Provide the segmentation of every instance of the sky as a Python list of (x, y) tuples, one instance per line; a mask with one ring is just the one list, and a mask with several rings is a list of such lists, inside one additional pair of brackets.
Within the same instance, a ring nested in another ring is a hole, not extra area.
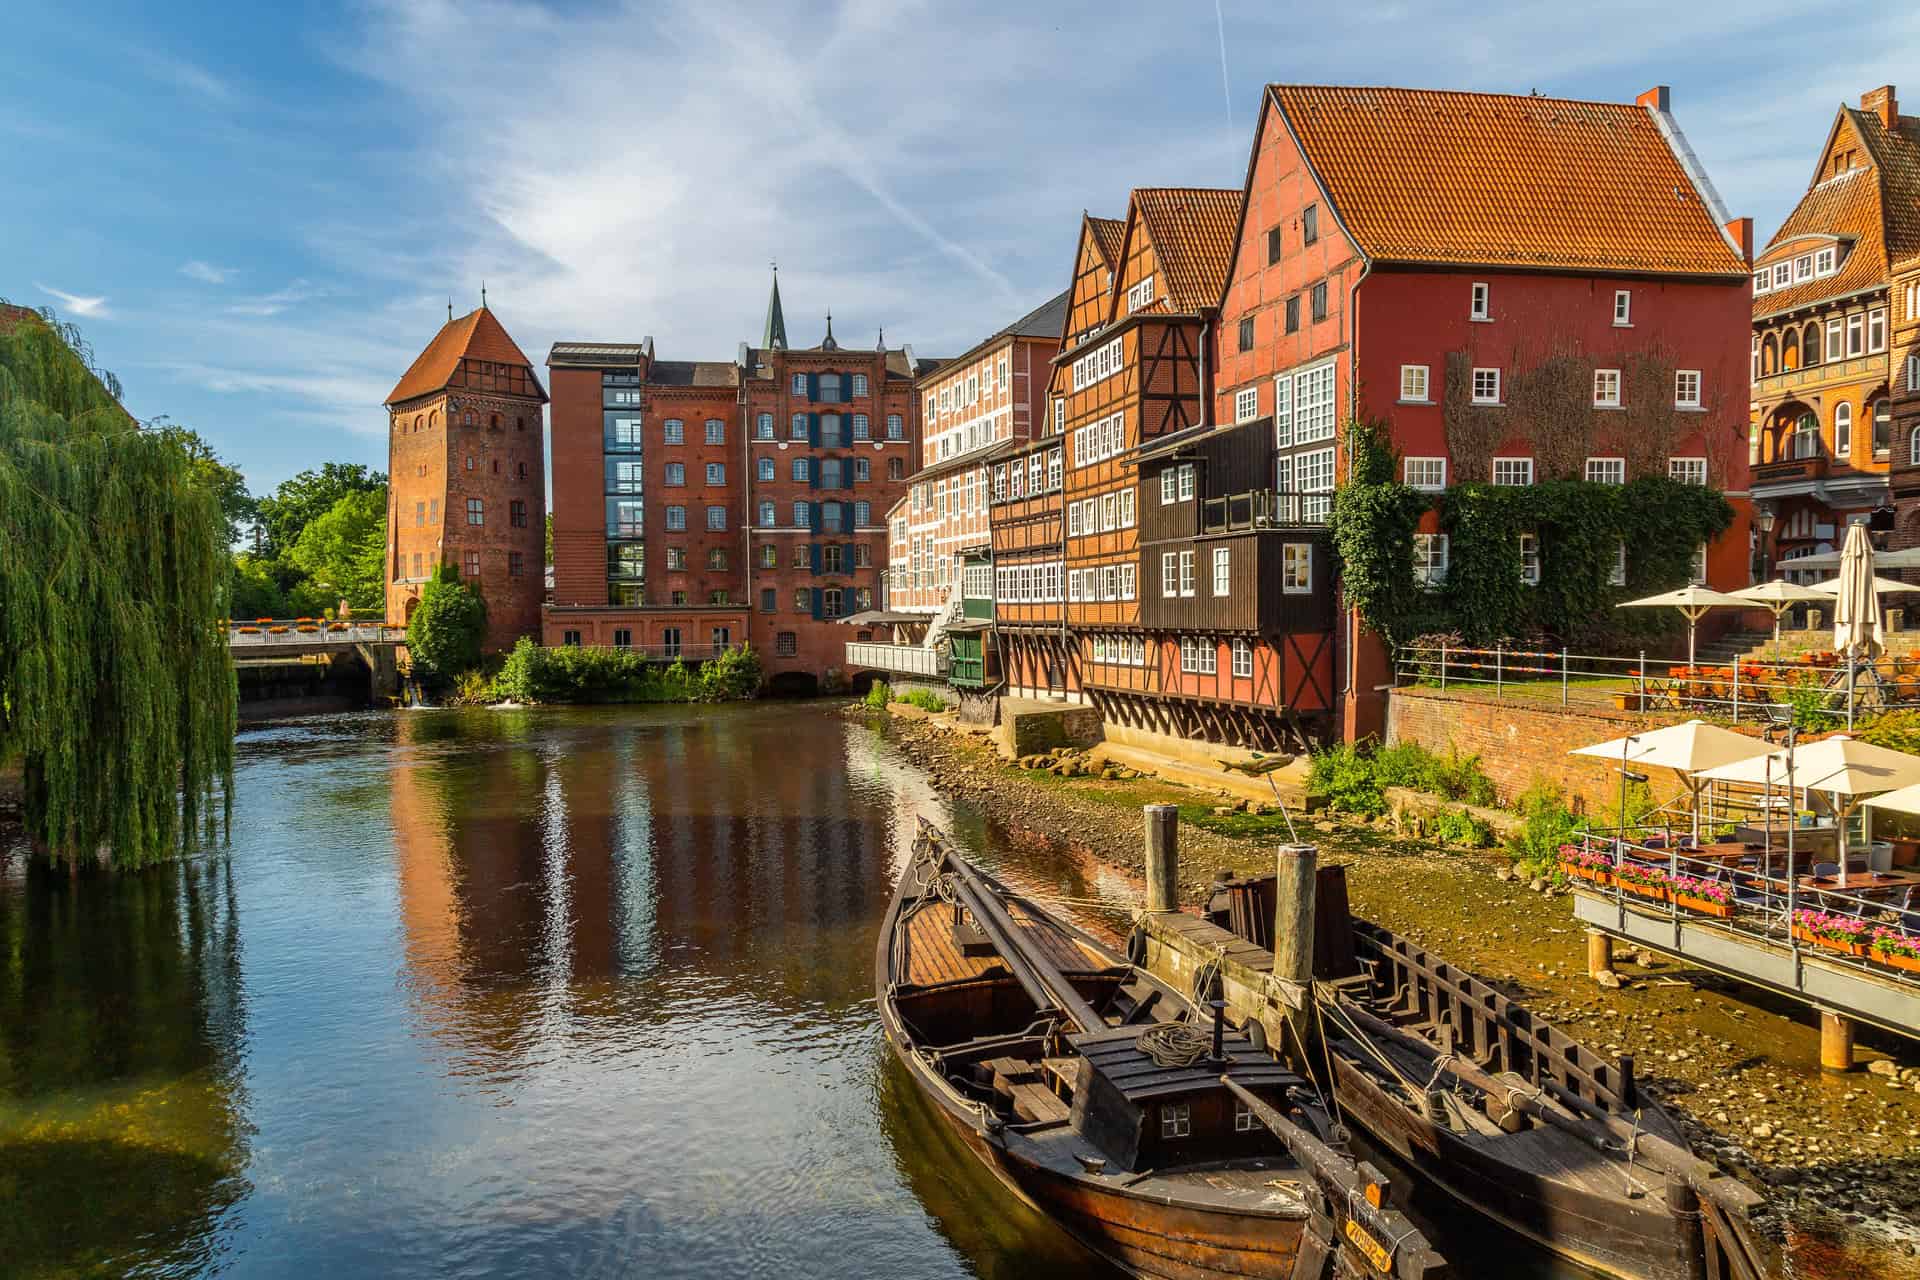
[(130, 411), (194, 427), (261, 492), (329, 459), (386, 467), (384, 396), (447, 317), (487, 300), (537, 368), (554, 340), (634, 341), (652, 335), (661, 359), (731, 359), (740, 341), (759, 341), (773, 261), (795, 345), (819, 341), (828, 311), (843, 344), (908, 343), (922, 356), (953, 355), (1066, 287), (1081, 211), (1120, 217), (1134, 185), (1239, 186), (1265, 82), (1394, 84), (1629, 101), (1654, 83), (1673, 86), (1673, 110), (1732, 214), (1753, 216), (1763, 243), (1804, 191), (1837, 106), (1920, 66), (1920, 5), (1753, 0), (1736, 5), (1629, 0), (1588, 8), (1497, 0), (1346, 0), (1336, 5), (1243, 0), (1090, 3), (746, 0), (574, 4), (465, 0), (235, 5), (8, 1), (0, 83), (0, 299), (58, 310), (122, 380)]

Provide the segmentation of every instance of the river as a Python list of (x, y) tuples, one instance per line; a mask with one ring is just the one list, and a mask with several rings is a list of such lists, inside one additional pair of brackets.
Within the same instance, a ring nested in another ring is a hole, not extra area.
[[(0, 870), (0, 1273), (33, 1278), (88, 1274), (297, 1276), (301, 1275), (924, 1277), (1113, 1274), (1006, 1194), (947, 1139), (884, 1049), (872, 1003), (873, 938), (919, 812), (1025, 888), (1124, 908), (1137, 888), (1060, 850), (995, 837), (978, 813), (950, 803), (876, 731), (815, 702), (709, 708), (368, 713), (266, 725), (240, 735), (231, 846), (147, 875), (81, 878), (28, 870), (16, 849)], [(1079, 908), (1089, 925), (1118, 918), (1098, 907)]]

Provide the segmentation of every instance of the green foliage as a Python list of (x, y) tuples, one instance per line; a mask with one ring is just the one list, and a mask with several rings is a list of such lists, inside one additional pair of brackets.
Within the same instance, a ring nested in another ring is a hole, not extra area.
[(876, 680), (870, 687), (863, 703), (869, 708), (873, 709), (884, 710), (891, 701), (891, 690), (887, 682)]
[(1386, 807), (1375, 772), (1372, 759), (1352, 744), (1344, 742), (1314, 753), (1310, 759), (1308, 791), (1325, 797), (1330, 811), (1374, 815), (1385, 812)]
[(1525, 631), (1529, 618), (1529, 589), (1521, 580), (1522, 565), (1519, 537), (1534, 525), (1533, 490), (1529, 487), (1469, 483), (1452, 487), (1442, 498), (1442, 524), (1450, 536), (1448, 576), (1443, 596), (1450, 618), (1470, 644), (1481, 645)]
[(240, 621), (264, 617), (281, 617), (298, 616), (288, 603), (287, 596), (269, 562), (245, 553), (233, 556), (231, 570), (229, 616)]
[(478, 665), (486, 627), (486, 606), (478, 593), (462, 582), (455, 567), (442, 564), (425, 587), (407, 631), (408, 650), (415, 664), (450, 680)]
[(1489, 823), (1464, 810), (1444, 810), (1433, 817), (1430, 830), (1433, 837), (1444, 843), (1474, 849), (1489, 848), (1493, 842), (1493, 832)]
[(938, 713), (947, 710), (950, 704), (936, 693), (922, 689), (914, 689), (896, 697), (894, 701), (917, 707), (928, 712)]
[(719, 702), (755, 696), (764, 675), (757, 653), (748, 647), (732, 650), (696, 668), (680, 660), (666, 667), (647, 662), (636, 651), (565, 646), (548, 649), (523, 636), (509, 654), (492, 685), (495, 696), (525, 703), (628, 703)]
[(343, 597), (355, 611), (379, 611), (384, 608), (387, 495), (383, 488), (344, 493), (329, 509), (308, 523), (298, 534), (286, 558), (311, 582), (313, 590), (332, 608)]
[(1347, 600), (1361, 610), (1371, 626), (1395, 645), (1408, 641), (1433, 603), (1416, 585), (1413, 566), (1413, 537), (1420, 518), (1430, 505), (1426, 496), (1397, 481), (1398, 462), (1383, 422), (1355, 422), (1347, 427), (1350, 462), (1350, 481), (1335, 492), (1329, 517), (1330, 535), (1341, 565), (1341, 588)]
[(1920, 756), (1920, 710), (1898, 710), (1883, 715), (1859, 730), (1856, 736), (1866, 742)]
[(1843, 714), (1835, 714), (1833, 707), (1844, 707), (1845, 689), (1828, 690), (1815, 681), (1776, 686), (1769, 691), (1772, 703), (1793, 707), (1793, 722), (1802, 732), (1816, 732), (1830, 730), (1843, 724)]
[(1593, 826), (1609, 828), (1630, 827), (1643, 824), (1658, 806), (1647, 783), (1628, 781), (1624, 790), (1624, 809), (1621, 802), (1621, 793), (1617, 788), (1610, 791), (1608, 802)]
[(257, 503), (247, 490), (244, 477), (238, 469), (224, 462), (196, 432), (184, 427), (156, 420), (148, 425), (176, 442), (186, 454), (196, 480), (215, 494), (225, 521), (225, 543), (229, 546), (236, 544), (257, 516)]
[(1544, 779), (1537, 779), (1519, 797), (1517, 807), (1524, 820), (1523, 828), (1509, 839), (1508, 847), (1513, 856), (1533, 874), (1557, 875), (1558, 850), (1561, 845), (1575, 840), (1583, 825), (1567, 806), (1562, 789)]
[(1491, 806), (1497, 803), (1497, 789), (1481, 769), (1478, 755), (1463, 755), (1450, 746), (1446, 756), (1437, 756), (1418, 744), (1408, 742), (1380, 748), (1372, 754), (1371, 763), (1378, 788), (1402, 787), (1431, 793), (1478, 806)]
[(226, 613), (229, 576), (222, 505), (178, 435), (140, 429), (88, 367), (84, 345), (70, 328), (24, 319), (0, 330), (0, 671), (0, 757), (21, 760), (25, 826), (54, 858), (79, 863), (104, 848), (117, 868), (149, 866), (186, 848), (204, 819), (211, 835), (213, 798), (231, 783), (236, 690), (225, 636), (214, 623)]
[(384, 495), (388, 478), (360, 464), (328, 462), (318, 469), (306, 470), (279, 485), (273, 494), (257, 501), (261, 553), (272, 558), (283, 557), (291, 550), (303, 530), (350, 493), (379, 491)]

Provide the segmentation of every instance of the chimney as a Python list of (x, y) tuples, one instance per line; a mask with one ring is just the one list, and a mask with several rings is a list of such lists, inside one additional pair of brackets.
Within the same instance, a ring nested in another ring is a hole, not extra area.
[(1878, 116), (1884, 128), (1891, 129), (1897, 125), (1899, 113), (1895, 86), (1885, 85), (1861, 94), (1860, 107), (1862, 112)]
[(1657, 85), (1643, 93), (1636, 100), (1636, 105), (1661, 112), (1670, 112), (1670, 87), (1665, 85)]
[(1736, 246), (1744, 259), (1750, 267), (1753, 262), (1754, 253), (1753, 220), (1749, 217), (1740, 217), (1732, 220), (1724, 225), (1724, 230)]

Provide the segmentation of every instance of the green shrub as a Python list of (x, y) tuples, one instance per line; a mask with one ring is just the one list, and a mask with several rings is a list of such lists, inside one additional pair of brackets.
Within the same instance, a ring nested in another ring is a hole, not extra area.
[(1431, 827), (1433, 836), (1445, 843), (1474, 849), (1489, 848), (1493, 842), (1493, 832), (1489, 823), (1464, 810), (1445, 810), (1435, 816)]
[(1841, 716), (1832, 713), (1831, 708), (1845, 696), (1843, 689), (1828, 690), (1818, 683), (1809, 682), (1773, 689), (1772, 702), (1793, 707), (1793, 722), (1802, 732), (1818, 732), (1837, 728), (1842, 722)]
[(1872, 744), (1920, 756), (1920, 710), (1898, 710), (1882, 715), (1859, 731), (1857, 737)]
[(1492, 806), (1498, 802), (1494, 783), (1481, 771), (1477, 755), (1462, 755), (1450, 747), (1446, 756), (1437, 756), (1415, 743), (1402, 743), (1376, 750), (1370, 757), (1377, 788), (1402, 787), (1428, 792), (1479, 806)]
[(870, 687), (864, 701), (865, 706), (873, 709), (884, 710), (891, 701), (891, 689), (886, 681), (875, 681)]
[(415, 664), (449, 680), (479, 665), (487, 618), (486, 606), (479, 594), (462, 581), (455, 566), (442, 564), (426, 586), (406, 632), (409, 653)]
[(647, 663), (636, 651), (566, 646), (547, 648), (523, 637), (507, 658), (493, 686), (496, 696), (529, 703), (625, 703), (716, 702), (754, 696), (763, 677), (758, 655), (749, 647), (733, 650), (696, 668), (680, 660), (665, 668)]
[(1584, 825), (1568, 808), (1561, 788), (1543, 779), (1537, 779), (1519, 796), (1518, 808), (1525, 822), (1521, 831), (1508, 839), (1508, 847), (1515, 859), (1534, 874), (1553, 874), (1557, 866), (1559, 846), (1575, 841)]
[(922, 689), (915, 689), (893, 699), (898, 702), (917, 707), (923, 710), (934, 713), (947, 711), (950, 704), (936, 693)]
[(1350, 744), (1343, 743), (1314, 753), (1310, 760), (1308, 791), (1326, 797), (1330, 811), (1374, 815), (1383, 813), (1386, 807), (1375, 773), (1372, 759)]

